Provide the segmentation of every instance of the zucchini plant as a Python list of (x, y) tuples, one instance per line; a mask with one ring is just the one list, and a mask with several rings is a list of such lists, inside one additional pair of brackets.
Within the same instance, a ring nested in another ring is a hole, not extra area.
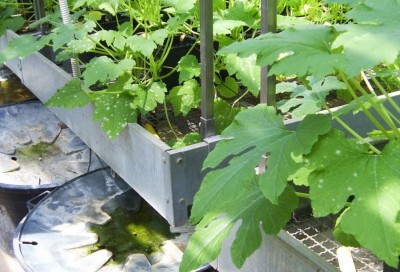
[[(397, 267), (399, 263), (400, 247), (400, 130), (400, 107), (391, 97), (384, 82), (376, 77), (379, 71), (387, 69), (398, 76), (399, 71), (396, 67), (400, 50), (400, 34), (398, 26), (400, 3), (395, 0), (374, 1), (370, 0), (328, 0), (327, 4), (344, 4), (346, 8), (344, 24), (307, 25), (290, 27), (276, 34), (271, 33), (232, 44), (219, 51), (219, 55), (234, 54), (244, 57), (255, 55), (257, 64), (261, 66), (270, 65), (269, 75), (296, 76), (299, 83), (281, 87), (291, 91), (290, 108), (295, 109), (298, 116), (303, 115), (303, 119), (295, 129), (291, 130), (285, 126), (283, 117), (276, 108), (262, 104), (242, 111), (222, 133), (222, 139), (204, 162), (203, 168), (207, 173), (195, 198), (191, 214), (191, 222), (197, 226), (184, 254), (180, 271), (189, 271), (218, 258), (223, 242), (230, 234), (234, 226), (239, 226), (230, 250), (233, 263), (240, 268), (246, 260), (262, 244), (261, 233), (276, 234), (284, 228), (298, 204), (298, 197), (310, 198), (313, 216), (321, 217), (336, 213), (338, 217), (334, 234), (336, 239), (344, 245), (364, 247), (391, 266)], [(384, 148), (379, 148), (341, 119), (342, 113), (362, 111), (376, 128), (369, 136), (385, 140)], [(354, 100), (339, 111), (332, 112), (325, 101), (327, 93), (325, 86), (331, 86), (345, 90)], [(299, 108), (306, 100), (325, 107), (329, 115), (318, 114), (318, 107)], [(264, 154), (268, 155), (266, 172), (258, 173), (254, 170)], [(309, 186), (309, 194), (297, 192), (291, 183)], [(335, 120), (344, 128), (340, 130), (331, 127), (331, 120)], [(309, 93), (316, 85), (321, 92)], [(280, 109), (286, 111), (284, 104)]]
[[(186, 115), (200, 104), (200, 88), (199, 84), (200, 66), (195, 50), (198, 45), (199, 13), (198, 1), (193, 0), (184, 2), (171, 0), (134, 1), (121, 0), (117, 1), (93, 1), (78, 0), (69, 2), (71, 10), (72, 24), (61, 24), (57, 11), (36, 23), (48, 23), (52, 25), (50, 33), (38, 39), (35, 35), (23, 35), (11, 41), (6, 49), (0, 53), (0, 63), (16, 57), (24, 58), (46, 46), (50, 46), (57, 54), (55, 60), (59, 62), (74, 58), (80, 59), (80, 65), (83, 71), (81, 78), (74, 79), (59, 90), (46, 102), (46, 106), (61, 107), (67, 109), (84, 106), (93, 102), (95, 109), (93, 119), (99, 123), (110, 138), (115, 138), (129, 122), (136, 122), (139, 116), (151, 112), (160, 104), (166, 109), (167, 103), (171, 105), (175, 115)], [(259, 18), (258, 1), (230, 1), (229, 5), (223, 0), (214, 1), (215, 7), (214, 37), (219, 46), (225, 46), (245, 34), (244, 27), (252, 31), (256, 31)], [(217, 92), (220, 97), (234, 99), (240, 98), (239, 89), (233, 74), (256, 96), (258, 92), (259, 77), (251, 73), (257, 73), (254, 57), (243, 59), (232, 55), (228, 57), (216, 56), (216, 74)], [(190, 47), (184, 55), (169, 61), (175, 43), (185, 44), (185, 40), (190, 40)], [(179, 72), (179, 79), (171, 86), (166, 84), (171, 76)], [(221, 79), (219, 70), (228, 70), (229, 76)], [(103, 23), (114, 20), (115, 26), (111, 29)], [(92, 59), (84, 60), (88, 55)], [(241, 69), (245, 65), (249, 70)], [(168, 123), (168, 113), (165, 109)]]
[[(94, 118), (111, 138), (116, 138), (128, 123), (138, 121), (140, 115), (146, 115), (160, 105), (164, 108), (167, 121), (173, 133), (177, 136), (168, 117), (167, 104), (171, 105), (175, 115), (186, 115), (200, 104), (200, 88), (199, 84), (200, 66), (195, 48), (198, 46), (199, 12), (199, 2), (194, 0), (188, 1), (183, 5), (181, 1), (167, 0), (137, 1), (94, 1), (76, 0), (69, 2), (72, 13), (72, 23), (66, 25), (62, 23), (53, 0), (50, 10), (55, 11), (33, 25), (46, 23), (52, 26), (49, 34), (38, 38), (34, 35), (24, 35), (10, 42), (9, 46), (0, 54), (0, 63), (15, 57), (25, 57), (46, 46), (51, 46), (56, 53), (56, 61), (60, 62), (73, 58), (78, 58), (83, 72), (81, 78), (76, 78), (55, 93), (45, 105), (66, 108), (80, 107), (93, 102), (95, 109)], [(225, 55), (215, 55), (215, 88), (218, 99), (216, 109), (229, 110), (232, 114), (240, 110), (236, 106), (241, 99), (249, 94), (257, 98), (259, 90), (260, 72), (255, 62), (255, 54), (244, 58), (234, 53)], [(259, 35), (260, 21), (260, 0), (245, 1), (241, 0), (230, 1), (214, 0), (214, 39), (216, 51), (234, 42)], [(181, 46), (188, 40), (192, 45), (185, 55), (172, 60), (170, 56), (177, 40)], [(217, 113), (218, 133), (226, 126), (233, 116)], [(232, 109), (227, 109), (221, 99), (228, 100), (232, 103)], [(171, 84), (171, 78), (178, 72), (180, 77)], [(284, 27), (294, 23), (283, 21), (279, 26)], [(303, 4), (297, 2), (296, 7)], [(114, 26), (109, 26), (111, 20)]]
[[(192, 65), (198, 63), (197, 58), (188, 56), (197, 43), (197, 37), (194, 37), (183, 61), (178, 66), (178, 59), (173, 67), (166, 66), (165, 63), (176, 40), (188, 34), (193, 17), (191, 11), (195, 4), (194, 0), (186, 1), (185, 5), (180, 5), (179, 1), (161, 1), (157, 0), (147, 1), (70, 1), (72, 13), (72, 24), (63, 24), (52, 15), (42, 20), (41, 24), (47, 20), (53, 26), (50, 33), (37, 39), (34, 35), (24, 35), (12, 40), (0, 55), (0, 63), (15, 57), (25, 57), (46, 46), (51, 46), (57, 54), (55, 61), (64, 61), (74, 57), (85, 57), (90, 53), (91, 59), (87, 61), (81, 60), (80, 64), (83, 70), (82, 77), (72, 80), (59, 90), (46, 102), (47, 106), (70, 108), (84, 106), (90, 102), (95, 105), (94, 120), (98, 121), (110, 138), (115, 138), (129, 122), (135, 122), (140, 114), (145, 114), (152, 110), (159, 104), (166, 103), (167, 86), (163, 81), (178, 70), (188, 71), (191, 67), (185, 68), (185, 64)], [(196, 107), (200, 103), (199, 84), (194, 78), (198, 73), (192, 68), (191, 73), (185, 73), (181, 88), (185, 87), (190, 90), (195, 98), (184, 105), (188, 108)], [(183, 95), (177, 91), (171, 90), (170, 96), (176, 94), (174, 99), (168, 99), (174, 103), (188, 102), (182, 99)], [(110, 30), (104, 26), (105, 19), (114, 21), (114, 26)], [(159, 9), (154, 11), (154, 5)], [(147, 15), (152, 14), (151, 18)]]

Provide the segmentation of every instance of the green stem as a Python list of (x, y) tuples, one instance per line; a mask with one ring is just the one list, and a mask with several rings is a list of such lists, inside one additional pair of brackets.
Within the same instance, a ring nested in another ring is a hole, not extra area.
[(353, 79), (350, 79), (354, 86), (356, 86), (357, 90), (359, 90), (363, 96), (367, 98), (368, 102), (372, 104), (370, 105), (373, 107), (383, 120), (390, 128), (394, 133), (397, 137), (400, 137), (400, 132), (395, 132), (397, 131), (397, 127), (396, 127), (388, 114), (388, 109), (385, 108), (383, 104), (378, 105), (375, 100), (370, 97), (370, 96), (360, 84), (357, 80)]
[(382, 152), (376, 148), (369, 142), (364, 138), (362, 137), (350, 127), (342, 120), (331, 111), (329, 107), (325, 104), (325, 107), (327, 111), (331, 114), (332, 118), (333, 119), (337, 121), (341, 126), (358, 140), (363, 143), (367, 144), (372, 151), (377, 154), (379, 154)]
[(396, 117), (398, 116), (396, 116), (391, 112), (389, 111), (388, 113), (391, 117), (393, 121), (394, 119), (394, 123), (395, 121), (399, 126), (400, 124), (400, 120)]
[(232, 108), (244, 97), (249, 93), (249, 91), (247, 88), (246, 92), (245, 92), (237, 99), (232, 103)]
[(164, 100), (164, 109), (167, 122), (169, 127), (174, 135), (174, 136), (177, 140), (179, 138), (177, 134), (176, 134), (174, 129), (173, 128), (172, 123), (170, 121), (167, 107), (166, 100)]
[(356, 94), (353, 88), (349, 82), (346, 75), (343, 72), (339, 71), (339, 73), (342, 79), (346, 85), (349, 92), (354, 99), (360, 107), (364, 113), (377, 128), (389, 139), (393, 139), (393, 138), (380, 123), (370, 112), (364, 105), (362, 101), (360, 101), (360, 99)]
[(398, 105), (388, 93), (379, 82), (376, 78), (370, 71), (366, 71), (366, 72), (370, 77), (373, 81), (374, 83), (386, 98), (392, 107), (399, 113), (400, 113), (400, 108)]
[(115, 62), (116, 60), (117, 62), (117, 58), (114, 56), (116, 52), (112, 53), (109, 49), (100, 43), (91, 38), (89, 35), (87, 35), (85, 36), (97, 45), (100, 46), (103, 50), (109, 54), (109, 56), (113, 58)]
[[(159, 76), (159, 77), (161, 80), (167, 78), (173, 74), (178, 68), (178, 65), (175, 66), (175, 67), (171, 69), (168, 73), (162, 76)], [(188, 51), (185, 55), (185, 56), (189, 55), (196, 45), (196, 42), (195, 42)]]
[(163, 49), (161, 56), (158, 62), (157, 62), (158, 64), (157, 69), (161, 67), (165, 61), (169, 54), (172, 47), (173, 43), (174, 36), (170, 35), (172, 36), (168, 36), (166, 44)]
[(295, 191), (296, 196), (302, 198), (310, 199), (310, 195), (306, 193), (296, 192)]

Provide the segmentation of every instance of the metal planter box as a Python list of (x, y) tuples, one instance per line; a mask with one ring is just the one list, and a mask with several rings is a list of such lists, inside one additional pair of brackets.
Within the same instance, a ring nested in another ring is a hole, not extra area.
[[(92, 121), (93, 106), (89, 105), (84, 107), (67, 110), (59, 108), (49, 108), (103, 160), (173, 226), (180, 226), (187, 223), (190, 206), (203, 178), (201, 171), (203, 161), (218, 140), (218, 136), (208, 138), (200, 143), (177, 149), (173, 149), (137, 124), (131, 124), (114, 140), (110, 140), (98, 124)], [(244, 271), (259, 271), (261, 263), (268, 266), (269, 271), (299, 271), (335, 271), (335, 268), (283, 230), (278, 236), (264, 236), (265, 242), (261, 248), (252, 258), (251, 264)], [(10, 61), (6, 64), (39, 99), (44, 102), (48, 100), (54, 92), (71, 79), (70, 75), (38, 52), (29, 57)], [(373, 127), (362, 113), (355, 115), (350, 113), (343, 117), (345, 121), (364, 137)], [(226, 269), (220, 271), (234, 271), (230, 261), (229, 250), (226, 246), (217, 262), (218, 266)], [(9, 30), (6, 35), (0, 37), (0, 50), (4, 48), (10, 39), (17, 35)], [(286, 123), (288, 127), (294, 127), (298, 124), (298, 120), (291, 120)], [(399, 92), (393, 94), (400, 101)], [(337, 123), (333, 123), (333, 127), (340, 127)]]
[[(172, 150), (169, 146), (154, 136), (138, 124), (131, 124), (114, 140), (110, 140), (98, 124), (92, 121), (93, 106), (89, 105), (82, 108), (77, 108), (70, 110), (66, 110), (59, 108), (49, 108), (103, 160), (165, 218), (173, 227), (185, 224), (188, 218), (188, 207), (192, 204), (192, 200), (200, 185), (202, 178), (201, 169), (203, 161), (209, 152), (211, 143), (205, 141), (184, 148)], [(27, 58), (10, 61), (5, 63), (42, 102), (47, 101), (57, 89), (61, 87), (73, 77), (39, 53), (35, 53)], [(9, 40), (17, 35), (9, 30), (0, 40), (0, 50), (5, 47)]]

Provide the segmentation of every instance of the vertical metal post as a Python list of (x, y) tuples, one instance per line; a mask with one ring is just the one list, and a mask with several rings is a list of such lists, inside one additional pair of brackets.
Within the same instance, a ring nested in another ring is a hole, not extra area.
[[(35, 14), (35, 19), (38, 20), (39, 20), (45, 17), (45, 9), (43, 0), (33, 0), (33, 6)], [(41, 35), (46, 35), (48, 31), (48, 24), (46, 23), (42, 24), (41, 23), (38, 27), (38, 31), (39, 31)]]
[[(276, 32), (277, 26), (277, 16), (276, 12), (277, 8), (277, 0), (261, 0), (261, 32), (262, 34), (270, 32)], [(260, 101), (262, 103), (266, 103), (271, 106), (275, 106), (276, 102), (276, 82), (274, 76), (268, 76), (268, 67), (262, 67), (261, 70), (261, 78)]]
[[(62, 18), (64, 24), (70, 24), (71, 22), (71, 18), (67, 0), (59, 0), (59, 5)], [(70, 61), (71, 61), (72, 75), (74, 78), (78, 78), (81, 76), (79, 64), (77, 58), (71, 58)]]
[[(277, 0), (261, 0), (261, 33), (264, 34), (270, 32), (276, 32), (277, 26)], [(276, 81), (274, 76), (268, 76), (269, 67), (261, 67), (261, 75), (260, 84), (261, 82), (260, 91), (260, 103), (266, 103), (270, 106), (276, 106)], [(266, 171), (266, 164), (267, 156), (265, 155), (260, 159), (258, 168), (259, 170), (259, 175)]]
[(201, 70), (201, 89), (202, 93), (200, 127), (200, 131), (202, 139), (215, 135), (214, 103), (214, 87), (213, 78), (214, 74), (213, 59), (213, 0), (200, 0), (200, 48)]

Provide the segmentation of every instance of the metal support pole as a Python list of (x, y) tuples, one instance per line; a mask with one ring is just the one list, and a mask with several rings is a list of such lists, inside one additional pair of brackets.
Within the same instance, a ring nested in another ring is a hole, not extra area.
[[(45, 17), (45, 9), (43, 0), (33, 0), (33, 6), (35, 14), (35, 19), (38, 20), (39, 20)], [(46, 23), (42, 24), (41, 23), (38, 27), (38, 30), (42, 36), (47, 34), (48, 32), (48, 24)]]
[[(60, 11), (61, 13), (62, 19), (64, 24), (70, 24), (71, 22), (71, 18), (69, 9), (68, 4), (66, 0), (59, 0)], [(80, 69), (78, 61), (79, 60), (75, 58), (71, 58), (70, 61), (71, 61), (72, 73), (72, 74), (74, 78), (78, 78), (81, 76)]]
[(214, 74), (213, 59), (213, 0), (200, 0), (200, 48), (201, 70), (201, 89), (202, 93), (200, 127), (201, 138), (204, 139), (215, 135), (214, 103), (214, 87), (213, 78)]
[[(264, 34), (270, 32), (276, 32), (277, 28), (277, 16), (276, 12), (277, 8), (277, 0), (261, 0), (261, 33)], [(262, 103), (267, 103), (267, 105), (274, 106), (276, 105), (276, 82), (274, 76), (268, 76), (268, 67), (262, 67), (261, 70), (261, 78), (260, 101)]]

